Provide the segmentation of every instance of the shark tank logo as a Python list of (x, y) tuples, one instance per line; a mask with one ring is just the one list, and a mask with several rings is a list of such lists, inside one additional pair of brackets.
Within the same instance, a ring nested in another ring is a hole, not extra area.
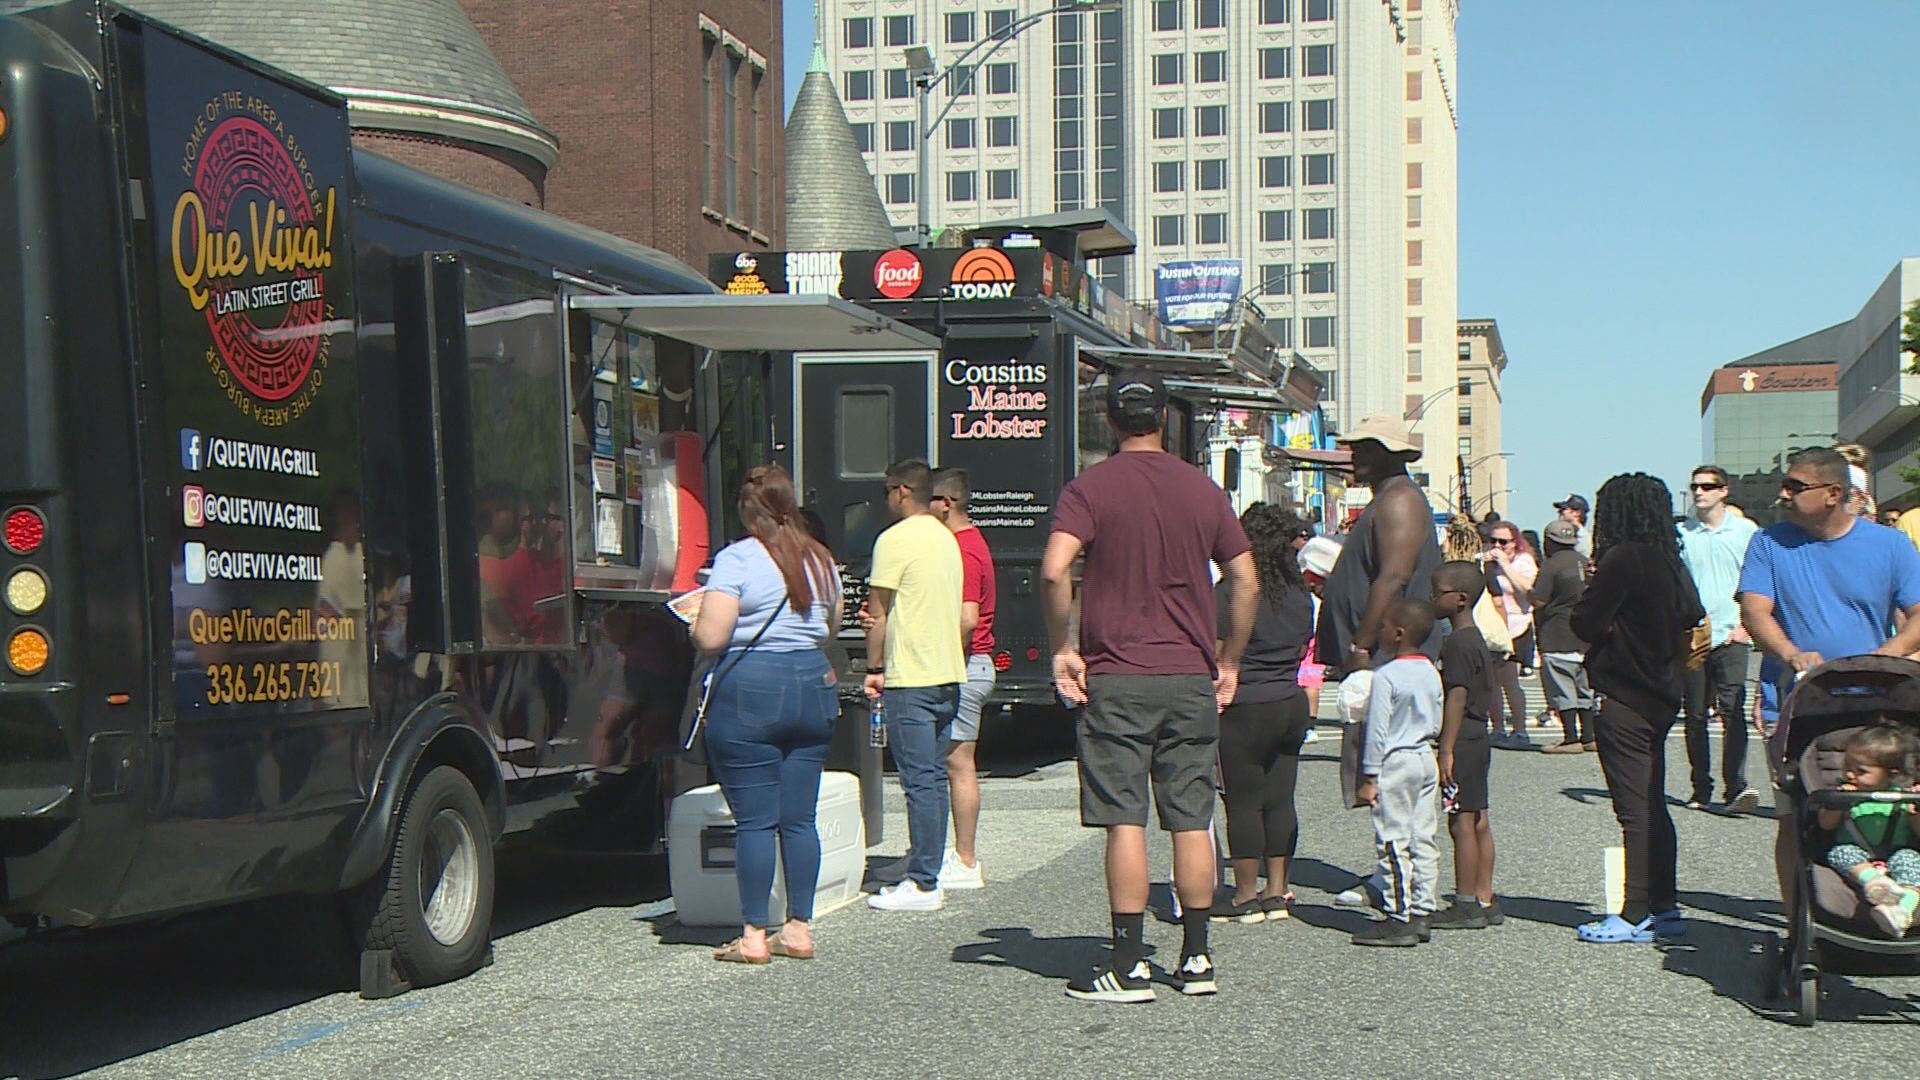
[(946, 294), (950, 298), (960, 300), (981, 300), (1004, 299), (1012, 297), (1016, 281), (1016, 272), (1011, 260), (1000, 250), (992, 248), (973, 248), (962, 254), (955, 262)]
[(336, 236), (336, 191), (318, 187), (304, 153), (272, 105), (251, 94), (229, 90), (206, 102), (189, 132), (179, 165), (188, 182), (174, 203), (171, 219), (171, 264), (177, 282), (194, 310), (204, 316), (210, 337), (208, 366), (235, 408), (268, 426), (278, 426), (298, 417), (311, 405), (329, 357), (331, 307), (325, 290)]

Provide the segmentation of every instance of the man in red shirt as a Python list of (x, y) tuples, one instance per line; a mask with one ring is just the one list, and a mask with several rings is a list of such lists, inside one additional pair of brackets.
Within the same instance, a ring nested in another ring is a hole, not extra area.
[[(1183, 911), (1184, 943), (1173, 981), (1185, 995), (1212, 994), (1218, 989), (1206, 937), (1216, 878), (1210, 830), (1215, 800), (1213, 778), (1220, 709), (1232, 701), (1255, 610), (1257, 582), (1249, 543), (1224, 491), (1198, 469), (1163, 449), (1167, 394), (1159, 377), (1145, 368), (1113, 372), (1106, 393), (1108, 419), (1119, 440), (1119, 452), (1080, 473), (1059, 495), (1041, 569), (1056, 688), (1069, 704), (1084, 705), (1077, 731), (1083, 825), (1106, 829), (1106, 868), (1113, 933), (1112, 958), (1089, 977), (1068, 983), (1068, 996), (1098, 1002), (1153, 1001), (1152, 971), (1143, 958), (1142, 927), (1149, 887), (1145, 833), (1149, 784), (1162, 828), (1172, 833), (1175, 885)], [(1221, 566), (1229, 585), (1231, 623), (1224, 642), (1217, 642), (1215, 599), (1209, 561)], [(1071, 567), (1085, 553), (1078, 644), (1068, 637), (1074, 593)]]
[(942, 889), (982, 889), (984, 881), (975, 846), (981, 801), (975, 758), (983, 711), (997, 681), (991, 655), (995, 642), (993, 631), (996, 596), (995, 567), (983, 533), (970, 521), (970, 483), (966, 470), (954, 467), (935, 474), (931, 510), (953, 532), (961, 552), (963, 569), (961, 629), (967, 648), (966, 682), (962, 685), (957, 716), (953, 724), (947, 754), (955, 845), (947, 854), (940, 875)]

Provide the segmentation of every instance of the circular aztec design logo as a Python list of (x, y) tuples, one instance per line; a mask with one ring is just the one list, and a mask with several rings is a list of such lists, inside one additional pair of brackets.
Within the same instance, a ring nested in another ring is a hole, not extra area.
[[(221, 122), (208, 137), (193, 175), (193, 188), (203, 194), (208, 232), (219, 234), (260, 224), (273, 229), (313, 227), (317, 219), (312, 198), (288, 149), (258, 118), (236, 115)], [(215, 302), (208, 305), (205, 313), (215, 348), (231, 375), (250, 393), (267, 402), (280, 402), (298, 392), (311, 372), (320, 347), (319, 325), (325, 317), (324, 288), (311, 288), (308, 298), (287, 302), (277, 316), (257, 321), (236, 305), (219, 302), (240, 285), (214, 285)], [(248, 207), (257, 215), (271, 213), (279, 219), (270, 223), (240, 220)]]

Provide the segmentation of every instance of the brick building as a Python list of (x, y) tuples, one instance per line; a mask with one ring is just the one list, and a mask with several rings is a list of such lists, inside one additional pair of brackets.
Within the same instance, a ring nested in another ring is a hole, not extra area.
[(779, 247), (784, 240), (781, 0), (557, 0), (533, 5), (522, 0), (459, 0), (466, 13), (535, 116), (559, 139), (559, 161), (545, 176), (545, 208), (558, 215), (656, 247), (703, 269), (708, 252)]
[(348, 100), (356, 145), (503, 198), (534, 205), (569, 219), (654, 247), (702, 268), (710, 251), (779, 247), (784, 236), (780, 0), (548, 0), (388, 0), (374, 8), (355, 0), (314, 0), (292, 9), (245, 0), (132, 0), (134, 5), (181, 28), (333, 89)]

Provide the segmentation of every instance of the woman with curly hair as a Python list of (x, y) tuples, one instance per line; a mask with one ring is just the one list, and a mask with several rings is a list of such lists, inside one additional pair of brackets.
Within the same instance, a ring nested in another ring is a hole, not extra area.
[(1665, 795), (1666, 738), (1682, 702), (1683, 678), (1692, 629), (1704, 615), (1693, 580), (1681, 559), (1669, 490), (1661, 480), (1641, 472), (1613, 477), (1598, 490), (1594, 530), (1595, 574), (1571, 615), (1572, 630), (1591, 645), (1584, 663), (1593, 688), (1605, 701), (1594, 723), (1601, 764), (1623, 834), (1626, 859), (1625, 902), (1621, 913), (1579, 927), (1579, 940), (1596, 943), (1647, 942), (1685, 930), (1676, 897), (1677, 842)]
[[(1304, 525), (1293, 512), (1258, 503), (1242, 515), (1260, 586), (1253, 629), (1241, 659), (1239, 687), (1232, 703), (1221, 713), (1218, 752), (1224, 787), (1228, 842), (1234, 874), (1234, 891), (1230, 904), (1213, 907), (1214, 920), (1249, 923), (1290, 918), (1293, 896), (1288, 887), (1288, 869), (1298, 841), (1295, 789), (1301, 748), (1312, 723), (1306, 693), (1298, 682), (1298, 670), (1314, 630), (1312, 598), (1302, 581), (1293, 542)], [(1217, 593), (1219, 636), (1225, 640), (1230, 622), (1230, 591), (1223, 582)], [(1267, 880), (1265, 891), (1258, 890), (1258, 877), (1264, 860)]]

